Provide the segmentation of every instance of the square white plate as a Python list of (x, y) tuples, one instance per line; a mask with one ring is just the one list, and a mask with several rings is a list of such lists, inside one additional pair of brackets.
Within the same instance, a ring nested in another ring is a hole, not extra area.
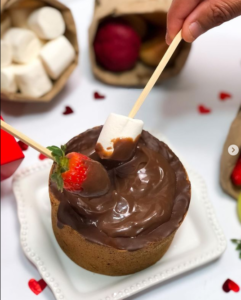
[(112, 300), (123, 299), (142, 290), (205, 264), (219, 257), (224, 251), (226, 247), (226, 241), (223, 233), (216, 219), (213, 208), (207, 194), (207, 190), (203, 179), (192, 170), (187, 169), (192, 185), (192, 197), (189, 211), (182, 225), (178, 231), (168, 251), (162, 259), (154, 265), (140, 272), (127, 276), (113, 277), (96, 274), (85, 270), (73, 263), (63, 252), (56, 241), (52, 230), (50, 204), (48, 193), (48, 177), (52, 162), (49, 159), (34, 166), (19, 172), (14, 176), (13, 187), (17, 202), (19, 220), (21, 225), (20, 236), (22, 248), (28, 258), (38, 269), (42, 277), (52, 290), (57, 300)]

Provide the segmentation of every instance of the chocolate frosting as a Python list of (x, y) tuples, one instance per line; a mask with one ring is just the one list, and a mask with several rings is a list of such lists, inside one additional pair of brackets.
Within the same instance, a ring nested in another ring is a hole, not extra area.
[(191, 188), (185, 169), (178, 158), (165, 143), (161, 142), (147, 132), (143, 131), (137, 145), (136, 151), (130, 160), (122, 162), (100, 159), (94, 149), (102, 127), (96, 127), (75, 137), (67, 143), (67, 152), (79, 152), (101, 163), (107, 171), (110, 181), (110, 188), (104, 196), (84, 197), (64, 190), (62, 194), (50, 179), (50, 191), (60, 202), (58, 213), (58, 226), (68, 225), (77, 231), (88, 240), (96, 243), (130, 251), (140, 249), (148, 243), (159, 241), (168, 236), (178, 228), (189, 208)]
[(131, 138), (118, 138), (114, 139), (111, 141), (113, 144), (113, 148), (110, 147), (110, 149), (105, 150), (102, 145), (101, 143), (97, 143), (95, 147), (95, 150), (101, 159), (108, 159), (120, 161), (126, 161), (130, 159), (134, 154), (140, 136), (136, 136), (138, 137), (134, 140)]

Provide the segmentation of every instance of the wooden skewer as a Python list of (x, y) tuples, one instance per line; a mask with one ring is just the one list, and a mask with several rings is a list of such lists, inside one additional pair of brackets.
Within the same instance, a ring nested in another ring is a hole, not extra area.
[(53, 158), (51, 154), (51, 151), (37, 143), (22, 133), (18, 131), (14, 128), (5, 122), (1, 120), (1, 128), (5, 131), (17, 138), (28, 145), (44, 155), (49, 158), (53, 160)]
[(181, 41), (182, 39), (182, 31), (179, 31), (179, 32), (174, 39), (171, 44), (168, 48), (165, 54), (155, 70), (136, 102), (131, 111), (129, 115), (130, 118), (134, 118), (136, 114), (145, 100), (148, 95), (158, 79), (168, 62), (172, 56), (177, 47)]

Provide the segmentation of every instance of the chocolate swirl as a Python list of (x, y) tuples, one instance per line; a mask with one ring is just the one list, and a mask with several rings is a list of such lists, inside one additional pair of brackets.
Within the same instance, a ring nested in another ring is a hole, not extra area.
[(134, 155), (128, 162), (119, 162), (100, 159), (94, 149), (102, 127), (96, 127), (74, 138), (67, 143), (67, 152), (80, 152), (101, 163), (107, 171), (111, 184), (109, 191), (104, 196), (88, 198), (65, 191), (61, 194), (50, 180), (50, 190), (60, 202), (58, 217), (59, 224), (70, 226), (90, 241), (120, 249), (133, 250), (142, 248), (146, 243), (156, 241), (166, 237), (179, 227), (187, 211), (190, 200), (190, 183), (187, 179), (187, 175), (180, 161), (165, 143), (159, 141), (147, 132), (143, 131)]

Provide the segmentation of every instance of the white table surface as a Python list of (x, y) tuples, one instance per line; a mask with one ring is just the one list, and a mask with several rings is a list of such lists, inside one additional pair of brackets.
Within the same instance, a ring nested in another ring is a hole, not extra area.
[[(175, 148), (187, 162), (191, 166), (205, 178), (208, 188), (210, 197), (228, 242), (227, 250), (220, 259), (206, 266), (145, 291), (130, 298), (133, 300), (156, 299), (175, 300), (179, 297), (186, 300), (207, 300), (240, 299), (241, 292), (237, 293), (231, 292), (227, 294), (222, 291), (222, 284), (227, 278), (231, 278), (241, 286), (241, 261), (234, 246), (230, 241), (231, 238), (241, 238), (241, 227), (236, 214), (236, 202), (222, 191), (219, 184), (219, 164), (221, 151), (230, 125), (241, 103), (241, 17), (240, 17), (207, 33), (194, 43), (190, 56), (181, 74), (177, 77), (154, 89), (138, 114), (138, 118), (144, 120), (145, 128), (153, 132), (161, 131), (165, 134)], [(65, 0), (73, 12), (76, 22), (81, 53), (79, 66), (72, 75), (65, 89), (50, 104), (21, 104), (2, 102), (2, 109), (1, 113), (7, 122), (44, 145), (60, 145), (84, 130), (103, 123), (110, 112), (115, 112), (127, 115), (140, 93), (140, 89), (115, 88), (105, 85), (93, 78), (88, 57), (87, 30), (92, 17), (93, 0)], [(11, 186), (12, 178), (1, 183), (1, 267), (2, 275), (1, 295), (3, 300), (14, 300), (18, 299), (31, 300), (36, 297), (28, 287), (28, 281), (32, 278), (39, 280), (40, 276), (36, 269), (25, 257), (19, 243), (19, 224), (17, 219), (16, 204)], [(25, 153), (25, 158), (20, 168), (32, 165), (38, 161), (38, 153), (29, 148)], [(53, 295), (48, 287), (38, 296), (38, 300), (55, 300)], [(197, 111), (198, 104), (204, 104), (212, 109), (212, 113), (207, 115), (200, 115)], [(225, 91), (232, 94), (232, 99), (222, 102), (217, 98), (220, 91)], [(95, 101), (92, 95), (95, 90), (107, 96), (105, 100)], [(65, 116), (61, 114), (67, 104), (74, 109), (74, 114)]]

